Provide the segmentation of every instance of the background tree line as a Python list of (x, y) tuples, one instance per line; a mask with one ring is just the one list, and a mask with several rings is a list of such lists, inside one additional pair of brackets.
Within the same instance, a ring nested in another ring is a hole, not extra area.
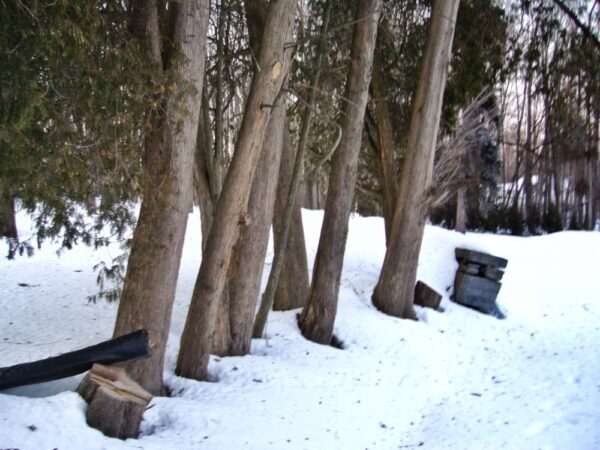
[[(161, 394), (164, 355), (188, 213), (198, 204), (202, 217), (202, 259), (178, 353), (177, 374), (206, 380), (209, 354), (242, 355), (249, 352), (252, 337), (262, 337), (269, 310), (303, 308), (298, 322), (304, 337), (323, 344), (339, 344), (332, 334), (350, 212), (384, 216), (388, 249), (372, 300), (381, 311), (401, 317), (416, 318), (412, 305), (420, 244), (426, 219), (458, 229), (507, 230), (518, 234), (574, 228), (594, 229), (598, 219), (598, 77), (598, 3), (586, 1), (405, 0), (360, 0), (351, 4), (338, 0), (231, 0), (82, 2), (5, 0), (0, 3), (0, 84), (2, 103), (0, 114), (0, 231), (10, 241), (11, 255), (33, 251), (32, 244), (16, 235), (15, 208), (25, 209), (34, 216), (37, 242), (59, 237), (65, 249), (80, 241), (97, 247), (117, 238), (129, 251), (114, 334), (119, 335), (140, 328), (148, 329), (154, 353), (149, 360), (128, 364), (128, 372), (150, 392)], [(310, 279), (299, 206), (326, 209), (314, 269)], [(275, 239), (275, 255), (266, 291), (260, 297), (260, 283), (271, 228)], [(105, 272), (114, 275), (123, 258)], [(136, 203), (141, 208), (134, 224)]]

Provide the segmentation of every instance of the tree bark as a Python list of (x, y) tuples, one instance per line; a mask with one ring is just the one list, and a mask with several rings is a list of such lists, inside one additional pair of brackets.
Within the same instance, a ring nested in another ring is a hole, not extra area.
[(456, 197), (456, 208), (455, 227), (455, 231), (462, 233), (465, 233), (467, 228), (467, 188), (464, 184), (458, 187)]
[(259, 297), (263, 271), (273, 216), (278, 174), (282, 148), (283, 128), (287, 126), (285, 106), (281, 97), (273, 111), (259, 162), (258, 173), (254, 180), (248, 208), (250, 222), (243, 230), (234, 250), (229, 276), (231, 338), (229, 355), (244, 355), (249, 353), (257, 301)]
[(15, 215), (15, 200), (9, 196), (2, 192), (2, 188), (0, 186), (0, 237), (17, 238), (18, 236)]
[[(283, 265), (274, 298), (273, 309), (282, 311), (300, 308), (305, 305), (308, 294), (309, 284), (307, 255), (300, 203), (297, 195), (291, 217), (290, 227)], [(281, 234), (275, 230), (281, 230), (289, 193), (292, 181), (295, 154), (288, 130), (284, 129), (283, 151), (278, 184), (273, 225), (275, 253), (281, 251)]]
[(417, 267), (422, 238), (425, 225), (426, 210), (423, 203), (424, 195), (432, 179), (433, 162), (443, 98), (454, 32), (459, 0), (435, 0), (433, 7), (427, 44), (412, 115), (406, 156), (403, 164), (391, 236), (387, 249), (380, 276), (373, 295), (373, 302), (376, 307), (385, 313), (400, 317), (416, 319), (413, 306)]
[[(273, 107), (256, 172), (248, 204), (248, 223), (241, 229), (240, 236), (234, 249), (228, 274), (227, 290), (228, 296), (220, 302), (217, 317), (216, 329), (213, 337), (212, 352), (221, 355), (244, 355), (250, 353), (254, 317), (257, 300), (259, 295), (271, 224), (273, 220), (273, 209), (282, 148), (283, 130), (287, 121), (284, 98), (280, 96)], [(268, 2), (264, 0), (248, 0), (245, 5), (251, 48), (255, 55), (260, 54), (260, 45), (268, 8)]]
[[(141, 328), (148, 330), (153, 355), (150, 359), (126, 364), (127, 371), (137, 382), (154, 395), (161, 394), (165, 347), (167, 341), (184, 237), (192, 199), (193, 162), (196, 143), (200, 100), (204, 72), (207, 26), (209, 9), (208, 0), (174, 5), (175, 17), (172, 38), (183, 57), (170, 67), (177, 78), (192, 86), (181, 99), (177, 93), (167, 100), (161, 117), (155, 117), (146, 137), (144, 165), (146, 174), (143, 199), (139, 218), (134, 234), (123, 291), (119, 305), (114, 333), (116, 337)], [(160, 49), (160, 33), (157, 7), (154, 0), (144, 1), (140, 12), (142, 39), (158, 70), (162, 70), (163, 64)]]
[(253, 336), (257, 338), (262, 337), (269, 313), (273, 305), (285, 259), (293, 213), (295, 212), (296, 198), (302, 180), (303, 170), (303, 165), (311, 123), (312, 113), (316, 97), (315, 92), (319, 81), (322, 59), (325, 52), (325, 36), (329, 21), (332, 5), (331, 1), (328, 1), (325, 6), (320, 40), (318, 46), (314, 73), (312, 79), (308, 102), (302, 118), (302, 126), (300, 134), (298, 149), (293, 166), (289, 188), (285, 189), (284, 201), (283, 214), (278, 225), (274, 229), (276, 248), (270, 273), (265, 291), (262, 296), (260, 306), (254, 323)]
[(373, 95), (373, 102), (375, 106), (375, 120), (377, 128), (378, 142), (378, 156), (382, 188), (382, 203), (386, 237), (386, 241), (390, 239), (391, 229), (397, 192), (396, 169), (396, 164), (394, 154), (394, 139), (390, 117), (387, 102), (387, 91), (385, 86), (384, 75), (378, 58), (375, 58), (373, 65), (373, 73), (371, 81), (371, 87)]
[(251, 187), (273, 106), (289, 70), (291, 50), (287, 45), (291, 41), (294, 15), (294, 0), (275, 0), (270, 3), (258, 63), (259, 69), (253, 79), (233, 159), (227, 175), (196, 282), (190, 308), (182, 336), (176, 372), (181, 376), (197, 379), (205, 379), (207, 375), (211, 338), (215, 325), (216, 307), (224, 289), (233, 249), (240, 232), (240, 228), (248, 219), (246, 213)]
[[(195, 171), (194, 176), (196, 197), (200, 207), (201, 217), (202, 253), (206, 248), (207, 240), (212, 226), (214, 215), (221, 189), (222, 167), (219, 155), (222, 150), (222, 145), (213, 152), (213, 145), (212, 132), (210, 128), (209, 105), (207, 95), (203, 92), (201, 111), (198, 130), (197, 148), (195, 160)], [(229, 344), (229, 303), (228, 294), (225, 289), (218, 306), (216, 331), (212, 341), (212, 353), (225, 357)]]
[(194, 185), (196, 200), (200, 209), (201, 217), (202, 251), (206, 246), (206, 240), (211, 229), (216, 203), (216, 198), (213, 194), (211, 186), (211, 172), (209, 168), (208, 158), (211, 156), (206, 154), (212, 152), (212, 142), (210, 130), (206, 128), (210, 126), (207, 109), (208, 107), (203, 94), (203, 99), (199, 121), (195, 159), (194, 170)]
[(361, 145), (365, 111), (371, 74), (377, 27), (381, 5), (380, 0), (361, 0), (358, 2), (351, 51), (351, 59), (346, 88), (342, 130), (343, 134), (341, 143), (335, 154), (332, 164), (323, 223), (313, 271), (313, 278), (308, 301), (300, 318), (300, 328), (305, 337), (317, 343), (330, 344), (333, 332), (342, 267), (348, 230), (348, 220), (351, 209), (356, 180), (358, 156)]
[(533, 186), (532, 182), (533, 170), (533, 126), (532, 105), (533, 98), (531, 93), (533, 72), (530, 64), (525, 90), (526, 94), (526, 105), (527, 110), (526, 121), (526, 128), (527, 130), (524, 153), (524, 179), (523, 183), (524, 191), (524, 217), (530, 233), (535, 232), (536, 223), (535, 212), (535, 208), (533, 196)]

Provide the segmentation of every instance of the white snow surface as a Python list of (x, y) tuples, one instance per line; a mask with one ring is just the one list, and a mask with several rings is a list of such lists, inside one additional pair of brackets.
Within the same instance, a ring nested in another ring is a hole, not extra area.
[[(399, 320), (376, 311), (370, 299), (386, 251), (382, 219), (352, 216), (342, 278), (335, 332), (345, 345), (343, 350), (311, 343), (300, 335), (295, 318), (299, 311), (271, 313), (267, 327), (267, 339), (253, 340), (251, 356), (210, 359), (211, 382), (197, 382), (174, 376), (174, 365), (187, 308), (200, 260), (200, 231), (198, 211), (190, 216), (178, 286), (164, 376), (173, 397), (154, 399), (144, 415), (140, 438), (123, 441), (108, 438), (85, 424), (85, 402), (73, 391), (80, 377), (8, 390), (0, 393), (0, 449), (38, 450), (101, 449), (504, 449), (600, 449), (600, 232), (566, 232), (527, 238), (471, 233), (464, 235), (432, 226), (426, 228), (417, 276), (444, 295), (441, 312), (416, 307), (420, 321)], [(81, 245), (57, 256), (57, 245), (47, 244), (33, 256), (0, 261), (0, 367), (35, 360), (91, 345), (111, 337), (117, 305), (86, 302), (86, 297), (97, 290), (93, 265), (119, 253), (118, 247), (96, 250)], [(498, 302), (508, 319), (500, 321), (449, 301), (456, 265), (454, 250), (459, 245), (509, 259)], [(309, 260), (314, 260), (323, 212), (303, 211)], [(21, 236), (31, 233), (28, 217), (18, 214)], [(273, 251), (270, 247), (263, 277), (265, 283)]]

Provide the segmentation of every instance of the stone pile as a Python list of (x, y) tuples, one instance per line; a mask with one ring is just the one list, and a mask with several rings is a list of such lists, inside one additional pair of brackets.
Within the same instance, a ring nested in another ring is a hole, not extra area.
[(456, 247), (455, 252), (456, 258), (460, 265), (455, 277), (453, 301), (501, 319), (506, 318), (496, 303), (496, 299), (501, 287), (501, 280), (508, 262), (506, 259), (480, 252)]

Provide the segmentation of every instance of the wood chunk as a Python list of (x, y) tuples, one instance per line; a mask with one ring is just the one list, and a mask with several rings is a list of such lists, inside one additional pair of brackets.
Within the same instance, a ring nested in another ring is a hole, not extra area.
[(455, 253), (456, 259), (460, 262), (469, 262), (499, 268), (504, 268), (508, 265), (508, 260), (498, 257), (484, 253), (472, 250), (460, 248), (456, 248)]
[(81, 383), (78, 392), (89, 404), (86, 416), (88, 425), (99, 430), (107, 436), (121, 439), (134, 438), (138, 436), (142, 416), (152, 397), (148, 392), (130, 378), (122, 368), (94, 364), (90, 372)]
[(98, 383), (92, 383), (90, 377), (89, 371), (82, 380), (76, 390), (77, 393), (89, 404), (93, 398), (98, 387)]
[(427, 307), (437, 310), (439, 307), (441, 302), (442, 296), (426, 284), (420, 281), (418, 281), (415, 287), (414, 299), (414, 303), (420, 306)]

